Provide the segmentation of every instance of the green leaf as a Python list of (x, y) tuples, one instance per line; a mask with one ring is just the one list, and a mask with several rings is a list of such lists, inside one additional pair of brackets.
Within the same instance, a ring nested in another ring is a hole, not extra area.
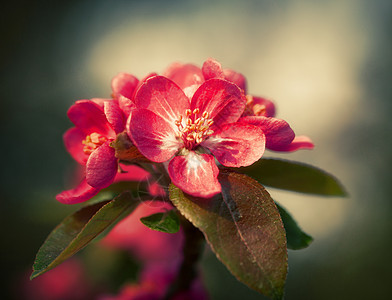
[(277, 203), (275, 203), (278, 209), (280, 214), (286, 231), (287, 243), (288, 248), (293, 250), (297, 250), (305, 248), (309, 246), (313, 240), (313, 238), (307, 234), (303, 232), (289, 213), (282, 207)]
[(287, 271), (287, 252), (285, 231), (278, 211), (274, 202), (266, 190), (256, 181), (243, 174), (234, 173), (229, 170), (221, 170), (218, 179), (222, 186), (222, 193), (212, 198), (206, 199), (193, 197), (184, 193), (178, 188), (172, 184), (169, 189), (172, 202), (184, 216), (203, 232), (209, 244), (217, 256), (222, 262), (241, 282), (273, 299), (282, 299)]
[(33, 268), (32, 279), (55, 267), (76, 253), (84, 247), (107, 228), (120, 219), (128, 214), (136, 208), (140, 201), (134, 200), (129, 192), (125, 192), (112, 200), (96, 203), (82, 208), (78, 211), (64, 219), (50, 234), (39, 250), (36, 257)]
[(177, 214), (174, 210), (171, 210), (166, 212), (153, 214), (149, 216), (141, 218), (140, 220), (143, 224), (151, 229), (158, 231), (169, 233), (175, 233), (179, 231), (180, 227), (180, 223), (179, 218)]
[(287, 160), (273, 159), (262, 159), (248, 167), (242, 168), (241, 167), (240, 172), (248, 174), (263, 184), (271, 187), (304, 193), (328, 196), (346, 196), (347, 194), (344, 188), (335, 177), (320, 169), (307, 164)]

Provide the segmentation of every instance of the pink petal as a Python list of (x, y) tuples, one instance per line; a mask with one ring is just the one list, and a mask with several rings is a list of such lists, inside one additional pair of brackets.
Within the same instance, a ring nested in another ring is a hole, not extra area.
[(118, 164), (114, 148), (110, 147), (109, 143), (111, 142), (107, 141), (92, 152), (89, 157), (87, 161), (86, 168), (86, 179), (87, 183), (93, 187), (98, 189), (102, 189), (110, 185), (113, 181), (117, 173), (118, 168)]
[(88, 185), (85, 179), (83, 179), (83, 180), (76, 188), (69, 190), (64, 191), (57, 195), (56, 196), (56, 200), (64, 204), (75, 204), (83, 202), (88, 200), (97, 194), (100, 190), (92, 187)]
[(137, 108), (143, 108), (148, 109), (156, 114), (172, 125), (176, 129), (175, 120), (177, 120), (180, 115), (184, 115), (186, 109), (190, 108), (189, 100), (184, 93), (181, 88), (176, 85), (173, 81), (161, 76), (156, 76), (147, 80), (139, 89), (135, 97), (135, 103)]
[(134, 96), (131, 100), (134, 102), (135, 97), (137, 92), (142, 85), (149, 79), (153, 77), (158, 76), (158, 74), (153, 72), (151, 73), (150, 73), (140, 80), (135, 90), (135, 92)]
[(109, 123), (114, 130), (117, 134), (125, 130), (125, 117), (122, 111), (116, 101), (112, 100), (104, 102), (104, 112)]
[(123, 96), (129, 99), (133, 99), (134, 93), (139, 81), (136, 77), (130, 74), (123, 72), (115, 76), (112, 80), (111, 84), (113, 95), (114, 98), (118, 99), (120, 97), (118, 96)]
[(81, 164), (84, 165), (86, 164), (88, 157), (88, 155), (83, 152), (83, 148), (84, 146), (82, 142), (86, 138), (86, 134), (82, 131), (79, 129), (75, 127), (69, 129), (64, 133), (63, 138), (65, 146), (67, 150), (76, 161)]
[(133, 165), (125, 165), (121, 164), (121, 169), (124, 173), (117, 173), (115, 177), (114, 182), (127, 181), (142, 181), (146, 180), (149, 176), (150, 175), (148, 172), (141, 168), (137, 166)]
[(144, 109), (135, 109), (132, 113), (128, 127), (131, 130), (128, 133), (133, 142), (142, 154), (149, 159), (155, 162), (163, 162), (168, 160), (178, 151), (182, 144), (176, 139), (176, 134), (172, 126), (162, 118), (150, 110)]
[(280, 151), (291, 152), (302, 149), (313, 149), (314, 147), (314, 145), (310, 138), (306, 136), (298, 136), (294, 138), (294, 139), (290, 144), (284, 147), (278, 148), (280, 149), (275, 151)]
[(200, 85), (204, 80), (202, 72), (200, 68), (196, 66), (191, 64), (186, 64), (174, 63), (168, 67), (162, 75), (168, 78), (174, 82), (183, 89), (187, 88), (194, 85)]
[(127, 98), (121, 95), (117, 98), (120, 109), (124, 112), (126, 118), (127, 117), (128, 117), (133, 109), (136, 108), (134, 102)]
[(247, 85), (246, 78), (242, 74), (230, 69), (224, 69), (223, 72), (224, 73), (224, 77), (226, 80), (231, 82), (235, 84), (241, 88), (244, 92), (246, 95)]
[(91, 98), (90, 100), (92, 101), (100, 107), (103, 112), (104, 109), (104, 103), (107, 101), (111, 101), (114, 99), (108, 98)]
[(224, 79), (225, 77), (220, 63), (215, 60), (211, 58), (210, 58), (206, 60), (203, 65), (202, 68), (203, 75), (205, 80), (208, 80), (214, 78)]
[(94, 132), (98, 133), (107, 137), (114, 137), (115, 133), (108, 122), (104, 113), (100, 108), (100, 106), (92, 101), (88, 100), (80, 100), (75, 102), (75, 104), (71, 106), (67, 113), (69, 118), (75, 125), (77, 127), (87, 134), (90, 134)]
[(266, 147), (271, 150), (282, 151), (290, 145), (293, 140), (295, 136), (294, 132), (286, 121), (279, 119), (267, 117), (259, 116), (252, 116), (248, 117), (244, 117), (240, 119), (240, 122), (250, 124), (257, 126), (262, 129), (265, 135), (266, 139)]
[(169, 175), (173, 183), (183, 191), (191, 195), (198, 197), (208, 198), (213, 196), (221, 191), (221, 186), (217, 179), (219, 170), (215, 163), (214, 156), (207, 154), (197, 154), (191, 150), (186, 156), (176, 156), (169, 162), (168, 171)]
[(235, 167), (248, 166), (260, 159), (264, 152), (265, 148), (265, 137), (262, 130), (256, 126), (247, 124), (234, 123), (223, 126), (221, 130), (202, 143), (203, 146), (207, 147), (221, 164), (228, 167)]
[(241, 89), (236, 85), (225, 80), (217, 79), (210, 79), (202, 84), (195, 93), (191, 101), (191, 111), (199, 107), (200, 113), (207, 111), (214, 122), (211, 128), (214, 129), (226, 123), (233, 123), (237, 121), (243, 112), (246, 104), (246, 99)]

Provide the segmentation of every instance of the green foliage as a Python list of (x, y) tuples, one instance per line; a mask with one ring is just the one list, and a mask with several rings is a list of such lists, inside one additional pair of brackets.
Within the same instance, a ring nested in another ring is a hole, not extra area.
[(287, 160), (275, 159), (260, 159), (259, 161), (248, 167), (242, 168), (240, 171), (251, 176), (263, 184), (271, 187), (304, 193), (313, 194), (324, 196), (346, 196), (346, 192), (341, 184), (335, 177), (320, 169), (310, 165)]
[(66, 218), (52, 231), (39, 250), (36, 257), (33, 268), (32, 279), (55, 267), (79, 251), (89, 243), (103, 231), (114, 223), (124, 217), (136, 208), (139, 202), (134, 199), (129, 192), (124, 192), (113, 200), (100, 202), (86, 206)]
[(282, 299), (287, 272), (287, 252), (285, 231), (276, 205), (264, 187), (254, 180), (245, 175), (232, 172), (228, 170), (221, 170), (218, 178), (222, 186), (222, 193), (210, 199), (198, 198), (185, 194), (178, 188), (172, 184), (169, 189), (172, 202), (184, 216), (203, 232), (212, 249), (225, 266), (243, 283), (273, 299)]
[(303, 232), (289, 213), (282, 207), (277, 203), (276, 204), (280, 214), (286, 231), (287, 243), (288, 248), (293, 250), (297, 250), (305, 248), (309, 246), (313, 240), (313, 238), (307, 234)]
[(179, 231), (180, 227), (180, 221), (178, 216), (175, 210), (171, 210), (166, 212), (153, 214), (149, 216), (141, 218), (140, 220), (143, 224), (151, 229), (158, 231), (169, 233), (175, 233)]

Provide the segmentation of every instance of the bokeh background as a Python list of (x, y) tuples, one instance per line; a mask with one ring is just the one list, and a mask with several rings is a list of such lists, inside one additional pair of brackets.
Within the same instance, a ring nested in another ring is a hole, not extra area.
[[(279, 157), (306, 162), (324, 169), (337, 176), (346, 187), (350, 196), (346, 198), (325, 198), (270, 190), (273, 197), (287, 208), (305, 231), (313, 236), (315, 241), (308, 249), (289, 252), (289, 272), (286, 289), (286, 299), (390, 299), (392, 230), (391, 221), (391, 165), (392, 125), (390, 121), (392, 102), (392, 2), (388, 0), (342, 0), (320, 1), (309, 0), (197, 1), (111, 1), (93, 0), (42, 1), (12, 1), (2, 5), (2, 16), (0, 58), (1, 98), (1, 161), (0, 219), (2, 283), (0, 294), (1, 299), (16, 298), (20, 274), (28, 272), (36, 252), (51, 229), (74, 208), (57, 203), (53, 196), (64, 188), (74, 165), (62, 144), (62, 134), (70, 125), (65, 112), (74, 100), (110, 96), (110, 79), (120, 71), (130, 72), (140, 78), (152, 71), (160, 72), (173, 61), (190, 62), (201, 65), (206, 58), (213, 57), (227, 67), (247, 75), (249, 93), (273, 99), (278, 107), (277, 116), (288, 121), (297, 133), (309, 135), (317, 145), (314, 150), (289, 154), (265, 153), (269, 157)], [(212, 299), (264, 299), (237, 281), (208, 251), (203, 260), (204, 278)]]

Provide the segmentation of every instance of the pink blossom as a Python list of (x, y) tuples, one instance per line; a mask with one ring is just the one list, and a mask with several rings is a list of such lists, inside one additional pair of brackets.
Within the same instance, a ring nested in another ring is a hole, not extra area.
[[(303, 136), (296, 137), (294, 132), (285, 120), (274, 118), (275, 114), (275, 106), (273, 102), (265, 98), (249, 95), (246, 95), (247, 102), (241, 118), (238, 122), (257, 126), (263, 130), (266, 140), (266, 148), (270, 150), (279, 151), (293, 151), (301, 149), (313, 149), (314, 145), (310, 138)], [(191, 95), (204, 81), (213, 78), (218, 78), (230, 81), (237, 85), (247, 94), (247, 88), (246, 79), (242, 74), (230, 69), (222, 69), (221, 64), (215, 60), (210, 58), (204, 62), (202, 68), (189, 64), (182, 64), (176, 63), (171, 65), (163, 74), (172, 80)]]
[[(175, 270), (179, 267), (173, 268), (168, 268), (167, 265), (157, 264), (152, 264), (144, 269), (141, 275), (138, 283), (126, 284), (118, 295), (112, 296), (107, 295), (98, 298), (100, 300), (156, 300), (163, 299), (175, 277), (176, 273)], [(188, 290), (179, 292), (170, 299), (172, 300), (208, 300), (208, 295), (200, 279), (201, 278), (196, 278), (192, 283)]]
[[(111, 142), (115, 139), (117, 134), (122, 132), (125, 128), (126, 115), (120, 107), (116, 100), (95, 99), (93, 100), (78, 100), (68, 111), (68, 116), (75, 126), (65, 132), (63, 137), (66, 148), (73, 158), (85, 168), (84, 176), (79, 185), (72, 189), (64, 191), (56, 196), (57, 201), (67, 204), (73, 204), (85, 201), (97, 194), (100, 190), (108, 186), (114, 181), (119, 169), (118, 160), (115, 155), (115, 149), (110, 146)], [(133, 172), (137, 171), (136, 177), (140, 177), (139, 174), (144, 172), (142, 169), (136, 170), (134, 168)]]
[(147, 227), (141, 223), (140, 218), (148, 216), (152, 214), (164, 211), (173, 208), (170, 204), (157, 201), (158, 202), (148, 202), (139, 204), (136, 210), (113, 228), (109, 233), (101, 242), (102, 245), (113, 248), (128, 250), (139, 259), (144, 262), (172, 261), (178, 258), (182, 245), (183, 240), (183, 236), (181, 231), (177, 233), (173, 234), (155, 231)]
[(214, 78), (206, 81), (200, 85), (190, 99), (179, 86), (172, 81), (162, 76), (156, 76), (148, 79), (142, 84), (137, 93), (134, 100), (136, 107), (133, 111), (128, 122), (128, 133), (136, 146), (143, 155), (155, 163), (168, 162), (168, 173), (173, 183), (189, 194), (200, 197), (210, 197), (220, 192), (221, 187), (217, 179), (219, 171), (215, 163), (214, 157), (224, 166), (232, 167), (249, 166), (260, 158), (264, 151), (265, 140), (262, 130), (256, 126), (237, 122), (244, 110), (246, 103), (246, 99), (241, 89), (236, 85), (225, 80)]
[(93, 291), (91, 283), (87, 279), (87, 275), (84, 270), (82, 265), (76, 258), (72, 258), (53, 269), (38, 277), (31, 281), (26, 277), (22, 285), (23, 286), (21, 298), (28, 300), (78, 300), (91, 299)]

